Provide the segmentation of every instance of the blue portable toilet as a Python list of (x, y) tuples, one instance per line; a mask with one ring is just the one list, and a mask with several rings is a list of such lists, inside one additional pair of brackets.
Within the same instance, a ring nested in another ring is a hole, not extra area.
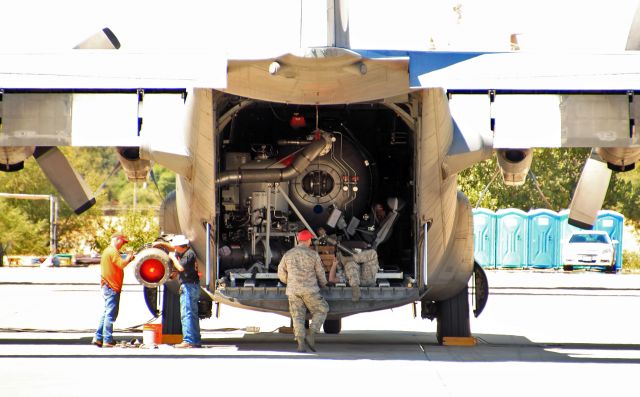
[(496, 267), (525, 267), (527, 263), (527, 215), (524, 211), (513, 208), (508, 209), (501, 209), (496, 212)]
[(600, 210), (598, 214), (594, 228), (596, 230), (606, 231), (609, 235), (611, 239), (618, 242), (614, 245), (615, 249), (615, 269), (617, 273), (622, 267), (622, 242), (624, 231), (624, 216), (616, 211), (608, 210)]
[(474, 233), (474, 260), (484, 268), (495, 268), (496, 264), (495, 259), (496, 225), (496, 217), (494, 212), (488, 209), (480, 208), (475, 208), (473, 211)]
[(560, 217), (558, 213), (554, 211), (546, 209), (535, 209), (528, 212), (527, 231), (528, 238), (527, 261), (528, 266), (536, 268), (552, 268), (560, 266), (558, 259), (560, 248)]

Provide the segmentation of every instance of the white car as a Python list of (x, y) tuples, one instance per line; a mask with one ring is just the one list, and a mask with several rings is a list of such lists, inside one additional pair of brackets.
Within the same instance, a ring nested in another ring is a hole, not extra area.
[(617, 241), (612, 241), (606, 231), (580, 231), (573, 234), (565, 243), (563, 249), (562, 261), (564, 270), (573, 270), (573, 266), (588, 267), (604, 267), (611, 271), (615, 271), (615, 249), (614, 245)]

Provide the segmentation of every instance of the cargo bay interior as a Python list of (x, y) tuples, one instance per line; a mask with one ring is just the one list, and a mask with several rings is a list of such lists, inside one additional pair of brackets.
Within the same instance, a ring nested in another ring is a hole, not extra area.
[[(414, 147), (412, 134), (406, 124), (382, 103), (329, 106), (305, 106), (253, 101), (239, 105), (246, 99), (227, 95), (221, 114), (235, 107), (240, 109), (219, 135), (217, 145), (220, 162), (218, 174), (232, 175), (231, 182), (218, 185), (218, 244), (220, 276), (243, 273), (274, 273), (272, 277), (257, 280), (258, 285), (277, 285), (275, 272), (282, 255), (295, 244), (296, 232), (309, 226), (320, 238), (316, 241), (326, 269), (330, 267), (331, 259), (339, 249), (336, 245), (354, 250), (373, 248), (377, 251), (382, 272), (401, 273), (402, 277), (391, 280), (391, 285), (405, 285), (414, 276), (413, 197), (413, 169)], [(305, 149), (322, 137), (331, 141), (330, 149), (310, 156)], [(299, 157), (309, 158), (310, 162), (302, 170), (295, 160)]]

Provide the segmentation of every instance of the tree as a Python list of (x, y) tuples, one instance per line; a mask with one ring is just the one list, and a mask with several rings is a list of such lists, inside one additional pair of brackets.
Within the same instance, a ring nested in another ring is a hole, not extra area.
[[(58, 250), (62, 252), (73, 252), (84, 242), (92, 242), (99, 233), (103, 233), (103, 206), (114, 205), (118, 206), (122, 203), (126, 203), (125, 207), (131, 207), (133, 203), (133, 184), (128, 181), (125, 174), (122, 170), (108, 178), (109, 174), (119, 162), (113, 148), (66, 148), (60, 148), (74, 167), (96, 194), (96, 205), (78, 217), (60, 197), (58, 219)], [(44, 202), (12, 199), (2, 199), (8, 208), (17, 209), (18, 212), (2, 211), (17, 219), (5, 225), (0, 232), (0, 244), (6, 244), (9, 235), (14, 242), (12, 252), (18, 254), (39, 254), (48, 252), (49, 220), (49, 205)], [(33, 158), (29, 158), (25, 163), (24, 170), (12, 173), (0, 173), (0, 184), (3, 192), (37, 194), (49, 194), (59, 196), (57, 191), (50, 183)], [(165, 168), (155, 165), (153, 169), (158, 183), (158, 190), (154, 185), (144, 189), (138, 189), (137, 199), (142, 207), (160, 207), (162, 197), (175, 188), (175, 174)], [(29, 242), (40, 244), (20, 225), (25, 222), (30, 223), (32, 229), (45, 243), (36, 250)], [(155, 212), (142, 211), (138, 220), (144, 224), (154, 223)], [(146, 242), (155, 239), (155, 235)]]
[(34, 223), (29, 219), (28, 215), (19, 208), (11, 205), (6, 200), (0, 199), (0, 242), (2, 255), (10, 253), (20, 254), (25, 253), (32, 253), (38, 255), (46, 255), (49, 251), (49, 240), (48, 217), (40, 220)]
[(154, 212), (150, 211), (129, 211), (122, 220), (115, 218), (110, 218), (107, 222), (102, 219), (94, 219), (93, 222), (100, 222), (93, 225), (97, 231), (95, 235), (90, 238), (89, 242), (94, 250), (101, 253), (110, 243), (111, 237), (117, 233), (121, 233), (127, 236), (129, 240), (128, 247), (135, 251), (137, 251), (156, 239), (159, 234), (159, 224)]
[[(495, 157), (466, 170), (459, 174), (458, 181), (460, 188), (469, 198), (472, 205), (493, 209), (513, 207), (527, 211), (533, 208), (547, 208), (546, 202), (537, 190), (531, 177), (527, 177), (525, 184), (519, 187), (507, 186), (502, 183), (502, 178), (499, 174), (491, 184), (480, 202), (478, 201), (482, 192), (487, 186), (498, 169)], [(531, 170), (535, 176), (542, 192), (551, 205), (550, 209), (558, 211), (568, 207), (574, 190), (585, 162), (590, 154), (590, 148), (574, 148), (548, 149), (534, 149), (534, 155)], [(630, 180), (630, 176), (626, 173), (613, 173), (604, 203), (603, 208), (616, 210), (624, 215), (626, 219), (635, 224), (640, 220), (640, 192)]]

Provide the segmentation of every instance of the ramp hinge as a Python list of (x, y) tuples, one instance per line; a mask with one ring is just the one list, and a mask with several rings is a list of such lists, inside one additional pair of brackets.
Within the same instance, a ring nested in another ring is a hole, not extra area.
[(635, 134), (635, 123), (634, 100), (634, 91), (630, 89), (627, 93), (629, 108), (628, 107), (629, 121), (629, 138), (633, 138)]
[(493, 105), (495, 101), (496, 94), (496, 90), (489, 90), (488, 92), (490, 103), (490, 129), (494, 134), (495, 132), (495, 118), (493, 112), (494, 112)]
[(138, 102), (137, 113), (137, 135), (139, 138), (141, 130), (143, 121), (143, 109), (144, 93), (144, 89), (138, 89), (137, 92)]
[(0, 89), (0, 134), (2, 134), (3, 130), (3, 105), (4, 93), (4, 89)]

